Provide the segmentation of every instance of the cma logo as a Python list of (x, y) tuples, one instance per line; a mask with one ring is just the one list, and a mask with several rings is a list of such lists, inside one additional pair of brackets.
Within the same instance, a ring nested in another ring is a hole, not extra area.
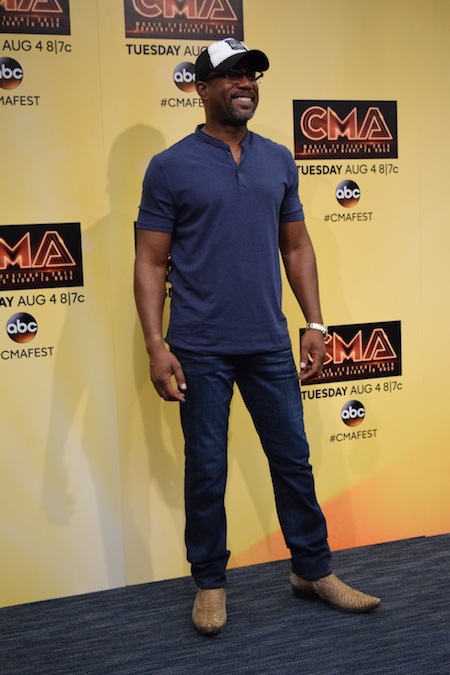
[(217, 21), (224, 20), (228, 21), (233, 20), (237, 21), (237, 17), (229, 1), (230, 0), (133, 0), (133, 7), (138, 13), (147, 18), (155, 18), (162, 17), (166, 19), (173, 19), (177, 16), (184, 15), (187, 19), (202, 20), (212, 20)]
[(10, 318), (7, 323), (6, 330), (9, 337), (14, 341), (18, 343), (25, 343), (31, 341), (36, 335), (38, 328), (37, 322), (32, 315), (25, 313), (17, 313)]
[(375, 328), (370, 334), (367, 340), (363, 341), (362, 329), (358, 330), (352, 339), (346, 341), (336, 332), (329, 334), (326, 340), (326, 356), (324, 365), (334, 364), (339, 365), (347, 361), (351, 361), (355, 363), (369, 363), (374, 362), (389, 361), (398, 357), (393, 347), (385, 330), (381, 328)]
[(29, 231), (21, 238), (15, 246), (9, 246), (4, 239), (0, 237), (0, 270), (3, 270), (12, 265), (16, 265), (23, 269), (33, 268), (42, 269), (58, 268), (70, 266), (77, 266), (64, 241), (57, 231), (46, 231), (42, 237), (33, 248)]
[(0, 58), (0, 88), (8, 90), (18, 87), (21, 83), (23, 78), (23, 70), (20, 64), (16, 61), (8, 57)]
[(41, 14), (46, 13), (63, 13), (60, 3), (56, 0), (1, 0), (0, 5), (4, 5), (4, 12), (10, 12), (37, 13)]
[(195, 90), (195, 65), (189, 62), (183, 62), (177, 65), (173, 73), (173, 78), (174, 82), (179, 89), (184, 92), (191, 92)]
[(365, 417), (366, 412), (363, 404), (355, 400), (351, 400), (344, 405), (341, 411), (341, 419), (346, 425), (351, 427), (359, 425)]
[(312, 141), (320, 141), (326, 139), (330, 141), (336, 141), (342, 137), (351, 140), (384, 142), (392, 141), (393, 137), (379, 107), (373, 106), (368, 108), (361, 122), (358, 121), (358, 111), (356, 106), (351, 109), (349, 113), (341, 118), (330, 106), (324, 107), (317, 105), (312, 105), (303, 112), (300, 121), (300, 125), (303, 135)]

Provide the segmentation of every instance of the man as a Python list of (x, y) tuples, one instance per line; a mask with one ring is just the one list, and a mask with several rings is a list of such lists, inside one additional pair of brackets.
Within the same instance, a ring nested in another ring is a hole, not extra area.
[[(146, 173), (137, 227), (137, 248), (135, 270), (135, 297), (149, 355), (152, 382), (162, 399), (179, 402), (186, 455), (185, 486), (187, 556), (198, 588), (191, 617), (199, 633), (212, 634), (220, 632), (226, 624), (226, 519), (224, 500), (227, 466), (227, 438), (229, 409), (235, 382), (251, 415), (269, 462), (279, 519), (292, 559), (291, 585), (296, 594), (316, 594), (339, 610), (361, 612), (374, 609), (381, 601), (344, 585), (332, 572), (325, 520), (316, 500), (308, 447), (304, 431), (299, 383), (285, 319), (281, 311), (281, 280), (279, 262), (280, 251), (288, 280), (308, 324), (301, 345), (300, 379), (304, 381), (319, 374), (325, 357), (324, 338), (326, 334), (320, 307), (315, 257), (298, 196), (297, 169), (289, 150), (246, 129), (258, 105), (258, 82), (270, 64), (262, 51), (251, 50), (231, 37), (211, 44), (196, 60), (196, 89), (204, 104), (206, 123), (186, 138), (153, 158)], [(171, 255), (172, 300), (170, 321), (165, 346), (161, 328), (165, 292), (166, 270), (169, 251)]]

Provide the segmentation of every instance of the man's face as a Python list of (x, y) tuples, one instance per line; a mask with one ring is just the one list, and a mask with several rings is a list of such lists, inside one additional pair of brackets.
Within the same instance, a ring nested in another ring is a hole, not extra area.
[(229, 77), (220, 76), (220, 74), (213, 74), (206, 80), (203, 97), (207, 114), (209, 119), (218, 123), (242, 126), (253, 117), (259, 101), (259, 92), (258, 85), (254, 78), (254, 71), (241, 62), (229, 72)]

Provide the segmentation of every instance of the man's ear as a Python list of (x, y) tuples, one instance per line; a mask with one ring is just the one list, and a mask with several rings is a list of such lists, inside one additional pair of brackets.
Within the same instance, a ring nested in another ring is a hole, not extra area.
[(198, 81), (195, 86), (198, 94), (204, 101), (207, 97), (207, 86), (205, 82), (201, 81)]

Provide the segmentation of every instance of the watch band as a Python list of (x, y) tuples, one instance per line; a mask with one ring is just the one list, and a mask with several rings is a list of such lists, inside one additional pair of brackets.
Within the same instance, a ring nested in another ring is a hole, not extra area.
[(314, 329), (320, 331), (323, 335), (326, 338), (328, 334), (328, 329), (326, 325), (320, 323), (314, 322), (307, 322), (307, 329)]

